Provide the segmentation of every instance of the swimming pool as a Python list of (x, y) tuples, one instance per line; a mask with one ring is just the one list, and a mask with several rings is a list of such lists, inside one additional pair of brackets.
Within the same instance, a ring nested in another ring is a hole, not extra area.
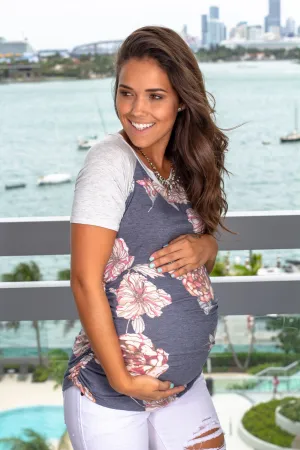
[[(63, 411), (63, 407), (59, 406), (35, 406), (33, 407), (29, 407), (13, 409), (2, 412), (0, 412), (0, 439), (4, 438), (17, 437), (24, 439), (25, 437), (23, 430), (29, 428), (45, 436), (45, 438), (51, 440), (56, 439), (58, 440), (63, 434), (66, 428), (64, 422)], [(0, 449), (4, 450), (10, 447), (0, 443)]]

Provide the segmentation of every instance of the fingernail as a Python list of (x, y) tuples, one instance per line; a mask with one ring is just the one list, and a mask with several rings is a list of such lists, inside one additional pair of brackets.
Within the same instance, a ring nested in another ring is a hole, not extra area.
[(151, 256), (149, 259), (149, 261), (153, 261), (154, 259), (155, 258)]
[(149, 266), (150, 268), (154, 268), (155, 266), (154, 262), (153, 264), (152, 262)]
[(157, 270), (160, 274), (162, 272), (162, 268), (158, 268)]
[(174, 388), (174, 384), (172, 382), (170, 385), (170, 389), (173, 389)]

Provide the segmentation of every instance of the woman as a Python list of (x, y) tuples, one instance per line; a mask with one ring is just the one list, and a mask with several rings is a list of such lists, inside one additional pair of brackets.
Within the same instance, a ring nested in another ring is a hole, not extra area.
[(116, 66), (115, 108), (123, 130), (109, 136), (90, 150), (77, 179), (71, 221), (71, 284), (83, 328), (76, 339), (64, 382), (65, 419), (74, 450), (140, 450), (225, 449), (224, 436), (202, 375), (202, 370), (214, 341), (217, 322), (217, 308), (208, 274), (212, 270), (217, 252), (217, 243), (213, 236), (227, 207), (223, 189), (224, 155), (228, 140), (215, 125), (197, 61), (187, 45), (173, 30), (160, 27), (144, 27), (131, 34), (119, 49)]

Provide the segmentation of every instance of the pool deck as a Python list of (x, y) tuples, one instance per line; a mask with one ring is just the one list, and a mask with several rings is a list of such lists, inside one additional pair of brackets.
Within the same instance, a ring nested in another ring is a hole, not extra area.
[[(0, 411), (29, 406), (50, 405), (63, 406), (63, 400), (61, 388), (54, 389), (55, 384), (52, 380), (41, 383), (32, 383), (29, 375), (26, 381), (18, 381), (16, 373), (10, 375), (5, 375), (0, 383)], [(213, 401), (226, 437), (227, 446), (227, 450), (253, 450), (242, 442), (237, 433), (239, 421), (244, 414), (253, 404), (268, 401), (272, 399), (272, 393), (260, 393), (252, 394), (248, 392), (246, 397), (240, 394), (230, 393), (214, 394)], [(245, 378), (245, 374), (230, 374), (231, 378), (240, 379)], [(210, 374), (215, 378), (227, 378), (229, 374)], [(277, 398), (281, 398), (280, 394)]]

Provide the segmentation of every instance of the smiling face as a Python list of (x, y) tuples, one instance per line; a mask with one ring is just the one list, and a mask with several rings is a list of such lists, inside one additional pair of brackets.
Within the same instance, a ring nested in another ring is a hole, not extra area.
[(178, 113), (179, 101), (176, 91), (173, 88), (165, 71), (161, 69), (157, 62), (153, 59), (131, 59), (123, 65), (120, 72), (116, 100), (116, 106), (121, 123), (125, 132), (134, 146), (150, 151), (161, 149), (165, 150), (171, 135), (172, 130)]

